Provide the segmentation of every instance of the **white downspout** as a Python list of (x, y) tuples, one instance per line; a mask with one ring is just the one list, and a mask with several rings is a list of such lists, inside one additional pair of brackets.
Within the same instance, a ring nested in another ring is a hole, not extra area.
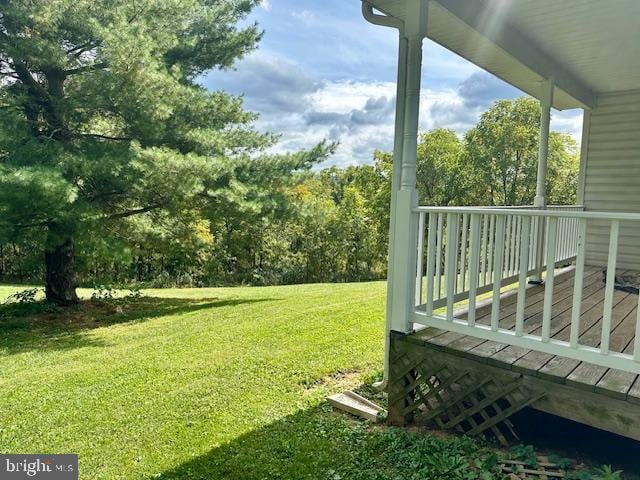
[[(390, 215), (388, 261), (388, 279), (386, 313), (384, 374), (383, 380), (373, 385), (382, 391), (387, 389), (390, 354), (390, 332), (395, 329), (405, 332), (409, 329), (408, 315), (401, 314), (400, 328), (394, 328), (394, 316), (398, 317), (398, 306), (405, 311), (409, 304), (402, 306), (408, 293), (404, 278), (410, 273), (406, 270), (406, 262), (400, 262), (397, 257), (410, 254), (397, 243), (405, 238), (395, 238), (398, 231), (398, 198), (400, 190), (403, 190), (402, 213), (402, 223), (406, 223), (411, 215), (410, 211), (413, 204), (418, 204), (415, 192), (415, 145), (417, 141), (417, 129), (419, 102), (422, 39), (426, 21), (426, 0), (413, 0), (419, 6), (419, 11), (425, 14), (413, 19), (411, 40), (407, 36), (405, 30), (405, 21), (386, 15), (375, 14), (371, 5), (363, 0), (362, 9), (364, 18), (372, 24), (396, 28), (399, 34), (396, 107)], [(408, 66), (411, 62), (413, 68), (411, 82), (407, 77)], [(415, 126), (406, 131), (407, 121)], [(404, 151), (407, 146), (414, 153)], [(403, 285), (395, 285), (398, 279)], [(408, 92), (408, 82), (411, 87)], [(406, 205), (408, 199), (411, 205)], [(410, 299), (413, 300), (413, 291)]]
[(405, 103), (398, 100), (404, 98), (406, 86), (406, 66), (407, 44), (404, 34), (404, 23), (400, 20), (390, 16), (374, 14), (372, 5), (363, 0), (362, 5), (362, 15), (371, 24), (396, 28), (399, 33), (398, 64), (397, 73), (396, 106), (392, 175), (388, 256), (386, 309), (384, 357), (384, 371), (383, 380), (374, 384), (374, 388), (384, 391), (387, 387), (388, 381), (391, 321), (392, 313), (393, 283), (391, 273), (393, 266), (393, 254), (395, 235), (395, 227), (397, 192), (400, 186), (401, 166), (404, 126), (404, 117)]

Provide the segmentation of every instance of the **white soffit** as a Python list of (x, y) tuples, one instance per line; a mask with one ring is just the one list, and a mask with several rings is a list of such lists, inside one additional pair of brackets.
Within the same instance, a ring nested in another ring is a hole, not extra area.
[[(431, 0), (429, 10), (427, 37), (527, 93), (538, 98), (544, 93), (544, 78), (552, 73), (556, 79), (554, 107), (560, 109), (592, 106), (598, 94), (640, 89), (640, 0)], [(406, 0), (370, 0), (376, 9), (393, 16), (403, 19)], [(428, 58), (424, 59), (427, 76), (429, 68)]]

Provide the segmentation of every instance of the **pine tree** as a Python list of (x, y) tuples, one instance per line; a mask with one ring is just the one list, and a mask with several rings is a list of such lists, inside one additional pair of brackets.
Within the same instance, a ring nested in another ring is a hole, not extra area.
[(263, 186), (296, 170), (307, 168), (330, 152), (333, 146), (322, 144), (309, 151), (285, 156), (267, 156), (264, 151), (276, 141), (273, 135), (260, 133), (251, 125), (256, 116), (243, 110), (241, 99), (219, 91), (209, 92), (197, 82), (207, 70), (227, 68), (254, 48), (262, 35), (256, 24), (239, 28), (236, 24), (246, 16), (259, 0), (0, 0), (0, 231), (0, 237), (20, 236), (26, 230), (40, 229), (43, 233), (47, 299), (60, 304), (77, 303), (74, 274), (77, 240), (85, 232), (105, 227), (117, 228), (135, 216), (159, 212), (169, 218), (200, 210), (210, 216), (232, 205), (252, 208), (267, 200), (270, 192)]

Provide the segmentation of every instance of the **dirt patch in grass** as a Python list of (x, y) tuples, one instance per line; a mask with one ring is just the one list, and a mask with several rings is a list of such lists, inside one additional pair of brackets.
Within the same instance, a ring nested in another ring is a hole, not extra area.
[(349, 390), (354, 389), (362, 384), (362, 373), (358, 370), (352, 369), (350, 370), (340, 370), (316, 380), (304, 382), (304, 388), (305, 392), (310, 392), (318, 390), (338, 391), (343, 390)]

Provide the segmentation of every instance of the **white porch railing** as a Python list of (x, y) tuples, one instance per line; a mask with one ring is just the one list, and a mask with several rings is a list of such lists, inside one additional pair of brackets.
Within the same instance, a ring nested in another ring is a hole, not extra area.
[[(640, 318), (637, 322), (633, 354), (610, 351), (609, 346), (617, 255), (621, 222), (640, 222), (640, 214), (599, 212), (584, 212), (582, 206), (551, 206), (541, 210), (531, 207), (420, 207), (413, 211), (418, 225), (418, 247), (415, 296), (412, 322), (468, 335), (631, 372), (640, 374)], [(610, 243), (603, 316), (600, 323), (601, 339), (597, 347), (581, 345), (579, 341), (586, 231), (589, 221), (610, 221)], [(567, 343), (550, 337), (554, 278), (550, 273), (546, 277), (541, 335), (527, 334), (524, 327), (527, 279), (542, 269), (570, 264), (575, 260), (576, 266), (570, 339)], [(515, 330), (505, 329), (499, 326), (501, 287), (518, 282)], [(489, 325), (475, 323), (476, 296), (492, 291), (492, 308)], [(467, 320), (454, 318), (454, 303), (469, 300)], [(437, 312), (440, 307), (446, 307), (444, 314)]]

